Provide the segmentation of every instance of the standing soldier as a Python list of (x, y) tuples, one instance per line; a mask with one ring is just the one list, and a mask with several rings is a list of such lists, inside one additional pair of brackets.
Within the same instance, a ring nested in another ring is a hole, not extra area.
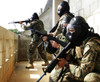
[[(39, 37), (36, 33), (35, 35), (35, 32), (31, 31), (33, 33), (31, 34), (32, 40), (29, 46), (27, 55), (29, 63), (26, 67), (27, 69), (32, 68), (34, 68), (33, 61), (33, 59), (34, 53), (37, 47), (39, 48), (38, 49), (38, 51), (43, 60), (44, 60), (45, 64), (42, 64), (42, 66), (45, 66), (49, 64), (47, 57), (47, 53), (45, 51), (43, 46), (45, 46), (43, 44), (38, 47), (38, 45), (40, 44), (42, 40), (41, 41), (40, 35)], [(40, 31), (44, 33), (46, 33), (46, 31), (44, 29), (44, 25), (42, 21), (38, 19), (40, 18), (38, 17), (37, 13), (34, 13), (32, 17), (32, 19), (29, 26), (24, 26), (26, 25), (22, 24), (22, 22), (19, 23), (23, 26), (20, 26), (26, 30), (28, 30), (28, 28), (35, 29)]]

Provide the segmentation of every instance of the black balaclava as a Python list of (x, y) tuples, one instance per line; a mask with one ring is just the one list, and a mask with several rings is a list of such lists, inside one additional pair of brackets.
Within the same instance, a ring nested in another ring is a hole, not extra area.
[(68, 24), (72, 18), (71, 16), (66, 16), (62, 21), (61, 25), (62, 27), (62, 32), (65, 37), (66, 34), (66, 30), (67, 32), (66, 27), (63, 27), (64, 24)]
[(39, 17), (37, 13), (35, 13), (33, 14), (31, 20), (32, 18), (32, 21), (36, 19), (39, 19)]
[[(88, 35), (89, 31), (88, 29), (90, 29), (89, 25), (87, 24), (84, 18), (80, 16), (75, 16), (77, 17), (72, 18), (70, 22), (67, 27), (66, 39), (67, 38), (71, 43), (72, 41), (72, 44), (76, 46), (80, 46), (83, 41), (83, 40), (87, 38), (87, 33)], [(70, 33), (69, 28), (72, 28), (76, 30), (72, 33)]]
[(57, 13), (60, 17), (64, 14), (67, 13), (69, 13), (70, 8), (68, 2), (64, 1), (62, 1), (58, 6)]

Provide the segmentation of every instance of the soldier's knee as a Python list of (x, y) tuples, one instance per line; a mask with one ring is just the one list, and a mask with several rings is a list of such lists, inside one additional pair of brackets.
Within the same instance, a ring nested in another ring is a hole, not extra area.
[(43, 53), (42, 54), (43, 51), (42, 50), (38, 50), (38, 52), (41, 56)]
[(38, 51), (41, 52), (42, 52), (42, 48), (40, 47), (38, 47)]
[(99, 82), (100, 80), (100, 74), (98, 73), (90, 73), (86, 75), (84, 79), (84, 82)]

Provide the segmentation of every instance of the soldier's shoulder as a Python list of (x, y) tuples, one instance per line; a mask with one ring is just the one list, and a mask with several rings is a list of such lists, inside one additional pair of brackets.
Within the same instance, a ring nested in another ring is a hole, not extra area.
[(93, 44), (97, 43), (100, 44), (100, 38), (96, 37), (91, 37), (93, 38), (89, 38), (91, 39), (87, 42), (90, 43), (95, 43)]
[(36, 20), (38, 21), (36, 22), (43, 23), (43, 21), (39, 19), (40, 20)]
[(60, 18), (63, 19), (67, 17), (73, 18), (72, 17), (70, 14), (66, 13)]
[(96, 49), (97, 48), (99, 47), (100, 49), (100, 39), (96, 37), (94, 37), (90, 38), (86, 43), (83, 44), (86, 46), (84, 46), (86, 50), (86, 51), (90, 49), (91, 47)]

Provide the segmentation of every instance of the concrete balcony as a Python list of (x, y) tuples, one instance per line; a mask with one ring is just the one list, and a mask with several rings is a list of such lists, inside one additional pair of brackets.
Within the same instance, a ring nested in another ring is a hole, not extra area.
[[(43, 63), (43, 62), (41, 58), (38, 54), (36, 50), (35, 54), (36, 54), (34, 57), (35, 62), (34, 63), (35, 68), (33, 69), (27, 70), (29, 69), (25, 69), (25, 66), (28, 64), (27, 59), (27, 50), (28, 44), (30, 41), (30, 39), (23, 36), (24, 37), (20, 36), (19, 36), (8, 30), (0, 26), (0, 82), (36, 82), (43, 73), (42, 68), (45, 68), (40, 65)], [(47, 74), (47, 76), (46, 74), (40, 82), (48, 82), (49, 78), (49, 74)], [(50, 59), (52, 55), (49, 54), (48, 57)]]

